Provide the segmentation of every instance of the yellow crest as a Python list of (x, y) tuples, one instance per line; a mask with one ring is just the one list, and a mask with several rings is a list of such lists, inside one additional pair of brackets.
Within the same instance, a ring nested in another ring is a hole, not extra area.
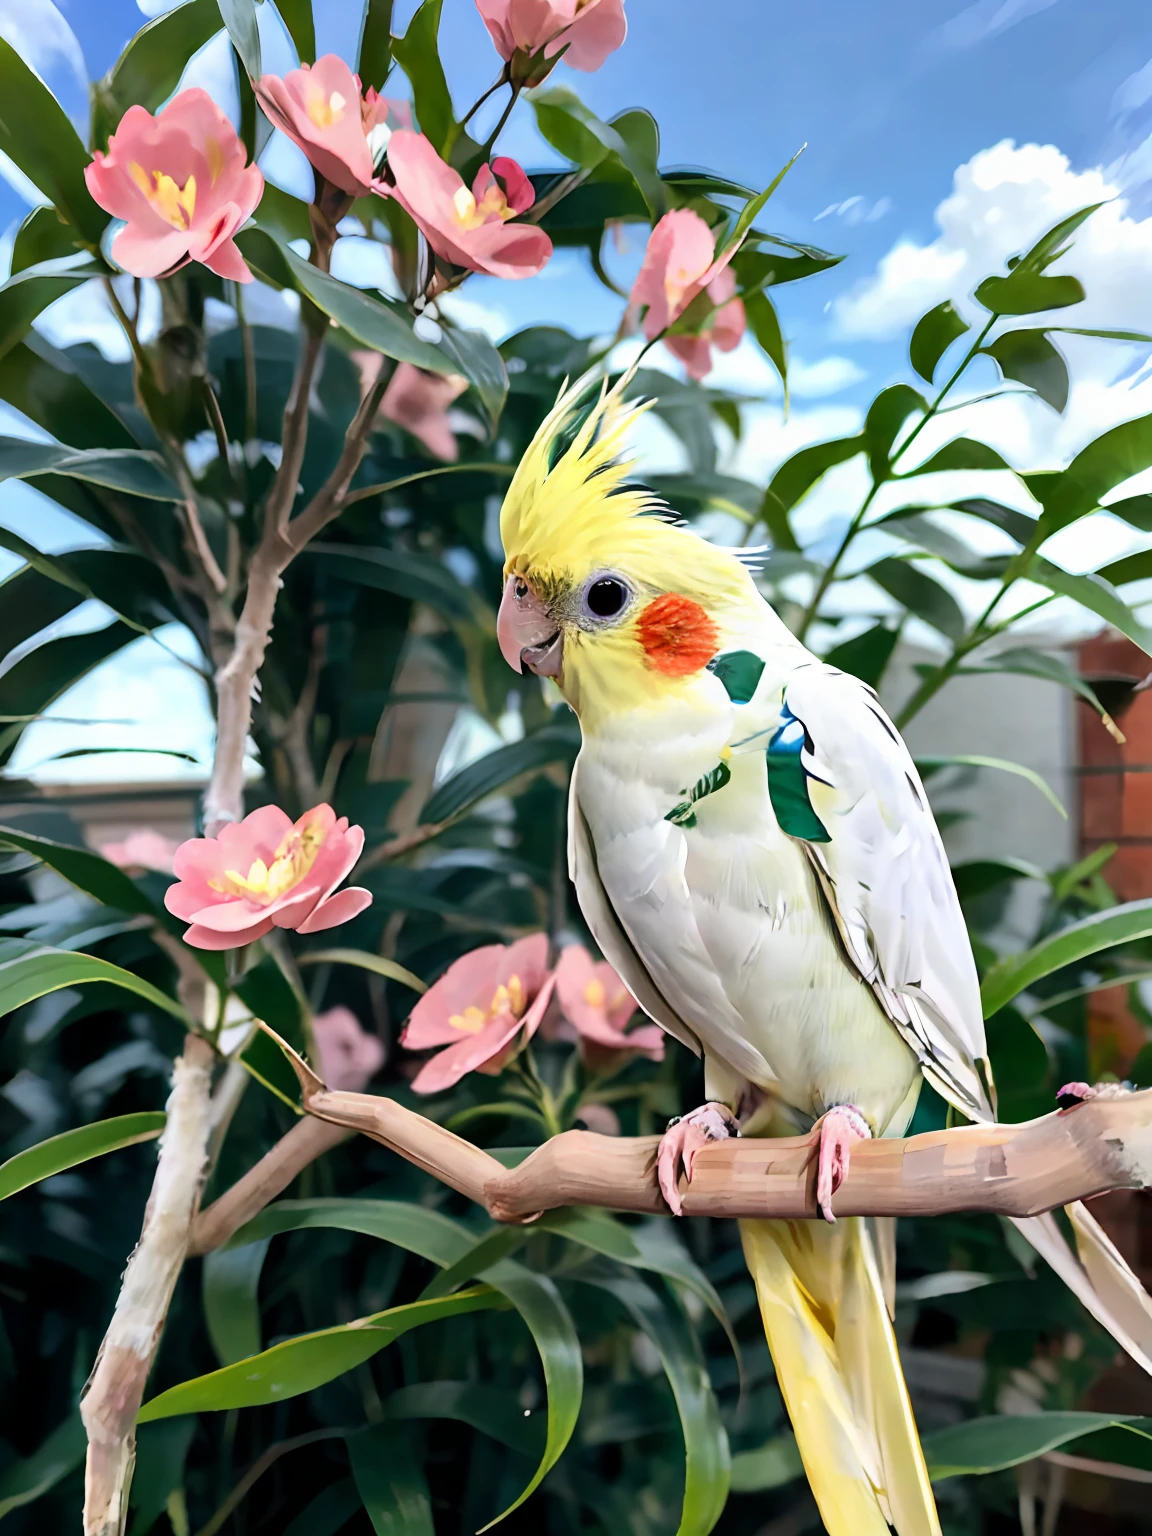
[(592, 372), (564, 388), (535, 435), (512, 480), (501, 511), (501, 536), (506, 557), (505, 574), (515, 571), (543, 585), (579, 580), (600, 568), (621, 569), (651, 589), (702, 594), (716, 602), (746, 597), (753, 589), (747, 572), (733, 554), (709, 543), (681, 524), (657, 494), (630, 481), (636, 460), (627, 451), (627, 438), (634, 425), (656, 401), (625, 402), (624, 394), (634, 375), (635, 368), (627, 370), (611, 389)]

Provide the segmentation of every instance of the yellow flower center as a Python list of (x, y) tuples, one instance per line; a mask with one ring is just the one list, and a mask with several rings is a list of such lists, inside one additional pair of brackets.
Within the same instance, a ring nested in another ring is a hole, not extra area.
[(524, 986), (518, 975), (513, 975), (504, 983), (497, 986), (487, 1011), (476, 1005), (470, 1005), (463, 1012), (449, 1016), (449, 1025), (463, 1033), (476, 1034), (493, 1018), (509, 1013), (518, 1019), (524, 1013), (527, 1002)]
[(313, 823), (300, 830), (294, 828), (287, 833), (277, 848), (270, 865), (258, 858), (251, 865), (246, 876), (235, 870), (226, 871), (222, 881), (209, 881), (212, 888), (265, 905), (270, 905), (300, 882), (312, 867), (324, 842), (324, 834), (318, 823)]
[(589, 1006), (598, 1009), (604, 1008), (605, 1002), (605, 990), (603, 984), (597, 979), (593, 978), (587, 984), (584, 990), (584, 997)]
[(343, 118), (347, 104), (346, 99), (338, 92), (333, 92), (329, 97), (320, 92), (309, 95), (306, 105), (307, 114), (314, 125), (321, 130), (327, 129)]
[(178, 229), (189, 229), (194, 214), (196, 199), (196, 178), (191, 174), (184, 186), (180, 187), (172, 177), (160, 171), (147, 172), (135, 161), (128, 166), (130, 175), (153, 207), (169, 224)]
[(471, 230), (486, 224), (494, 215), (505, 222), (514, 215), (500, 186), (494, 183), (486, 192), (479, 203), (469, 189), (462, 185), (453, 195), (453, 207), (457, 223), (465, 230)]

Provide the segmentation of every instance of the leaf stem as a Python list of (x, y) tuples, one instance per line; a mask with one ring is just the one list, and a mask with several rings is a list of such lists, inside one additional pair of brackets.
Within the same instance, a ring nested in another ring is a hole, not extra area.
[[(804, 640), (811, 625), (818, 615), (819, 606), (835, 578), (849, 547), (863, 526), (864, 520), (881, 486), (887, 481), (874, 479), (863, 503), (849, 524), (834, 555), (819, 579), (812, 597), (806, 608), (796, 632), (798, 639)], [(937, 415), (944, 400), (979, 352), (997, 317), (992, 315), (953, 373), (939, 391), (927, 410), (902, 444), (889, 458), (888, 467), (890, 472), (931, 420)]]

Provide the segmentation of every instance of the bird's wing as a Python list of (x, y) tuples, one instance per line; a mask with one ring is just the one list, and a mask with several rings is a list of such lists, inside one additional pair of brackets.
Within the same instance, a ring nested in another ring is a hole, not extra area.
[(782, 712), (767, 747), (769, 786), (782, 828), (801, 838), (820, 879), (848, 957), (920, 1061), (926, 1077), (958, 1109), (976, 1119), (994, 1118), (979, 985), (969, 939), (942, 842), (916, 769), (907, 748), (870, 688), (852, 676), (815, 661), (795, 669), (785, 686)]
[(575, 886), (581, 910), (597, 944), (644, 1012), (667, 1032), (698, 1055), (702, 1052), (699, 1040), (662, 993), (621, 924), (600, 878), (593, 841), (579, 802), (578, 791), (579, 759), (571, 778), (568, 812), (568, 840), (569, 876)]

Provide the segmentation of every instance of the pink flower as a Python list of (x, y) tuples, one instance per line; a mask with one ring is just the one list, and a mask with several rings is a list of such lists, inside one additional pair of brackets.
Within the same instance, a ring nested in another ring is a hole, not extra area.
[(645, 336), (651, 340), (668, 328), (727, 266), (735, 252), (735, 247), (719, 259), (714, 258), (714, 235), (702, 217), (690, 209), (677, 209), (663, 216), (655, 226), (648, 241), (642, 266), (631, 292), (631, 303), (635, 306), (648, 306), (643, 325)]
[(387, 188), (378, 183), (377, 190), (390, 192), (412, 217), (438, 255), (459, 266), (503, 278), (517, 279), (536, 275), (551, 257), (552, 245), (548, 236), (534, 225), (507, 222), (531, 207), (535, 197), (531, 183), (516, 161), (502, 157), (480, 167), (470, 192), (457, 172), (443, 161), (425, 136), (405, 130), (393, 132), (388, 146), (388, 165), (396, 184)]
[(176, 916), (192, 924), (183, 936), (194, 947), (218, 950), (243, 946), (269, 933), (274, 926), (312, 934), (353, 919), (371, 903), (371, 893), (355, 886), (333, 895), (359, 858), (364, 844), (364, 830), (336, 817), (330, 805), (322, 804), (307, 812), (295, 823), (277, 806), (261, 806), (238, 823), (225, 826), (217, 837), (185, 841), (175, 853), (176, 882), (166, 891), (165, 906)]
[(500, 56), (508, 62), (517, 51), (531, 55), (543, 49), (546, 58), (551, 58), (565, 48), (564, 62), (581, 71), (594, 71), (624, 42), (627, 29), (623, 0), (477, 0), (478, 9)]
[(541, 932), (507, 946), (497, 944), (480, 948), (458, 959), (415, 1005), (400, 1042), (410, 1051), (446, 1046), (425, 1064), (411, 1085), (417, 1092), (432, 1093), (451, 1087), (472, 1070), (495, 1076), (536, 1032), (553, 993), (554, 979), (547, 972), (548, 938)]
[(566, 1019), (576, 1032), (585, 1061), (595, 1069), (614, 1064), (620, 1051), (645, 1055), (656, 1061), (662, 1060), (664, 1053), (664, 1033), (656, 1024), (644, 1025), (628, 1033), (624, 1030), (638, 1009), (636, 1003), (611, 965), (606, 962), (594, 962), (587, 949), (580, 945), (570, 945), (563, 950), (555, 970), (557, 1000)]
[(339, 56), (329, 53), (310, 66), (306, 63), (282, 77), (265, 73), (254, 88), (268, 119), (301, 149), (322, 177), (351, 196), (361, 196), (371, 190), (378, 164), (385, 153), (393, 127), (411, 127), (411, 112), (408, 103), (384, 99), (371, 87), (363, 94), (360, 79)]
[(459, 376), (445, 376), (425, 371), (402, 361), (397, 367), (383, 397), (379, 413), (403, 427), (419, 440), (436, 458), (454, 463), (460, 454), (456, 438), (448, 419), (448, 407), (467, 387), (467, 381)]
[(100, 845), (99, 850), (103, 857), (123, 869), (152, 870), (172, 874), (175, 855), (179, 846), (175, 840), (167, 837), (152, 829), (141, 829), (131, 832), (122, 842), (110, 842)]
[(367, 1083), (384, 1062), (384, 1045), (378, 1037), (365, 1031), (351, 1010), (341, 1005), (313, 1017), (313, 1032), (319, 1060), (317, 1064), (320, 1075), (329, 1089), (362, 1092)]
[(672, 334), (664, 338), (665, 347), (684, 362), (689, 376), (700, 381), (712, 370), (712, 345), (724, 352), (732, 351), (739, 343), (746, 329), (745, 309), (741, 300), (735, 296), (736, 280), (730, 269), (724, 267), (708, 285), (706, 291), (714, 306), (711, 316), (705, 322), (705, 328), (697, 334)]
[(84, 171), (88, 189), (101, 208), (127, 223), (112, 242), (112, 255), (122, 268), (136, 277), (160, 277), (196, 260), (220, 276), (247, 283), (253, 277), (232, 238), (262, 198), (264, 183), (260, 169), (246, 165), (246, 151), (230, 121), (204, 90), (192, 87), (173, 98), (155, 117), (139, 104), (128, 107), (105, 153), (98, 151)]

